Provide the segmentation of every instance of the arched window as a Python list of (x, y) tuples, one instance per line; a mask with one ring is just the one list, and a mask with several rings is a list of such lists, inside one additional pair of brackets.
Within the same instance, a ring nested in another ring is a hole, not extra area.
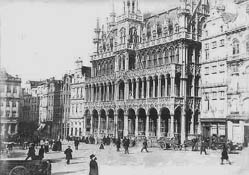
[(125, 44), (126, 32), (125, 28), (121, 28), (120, 31), (120, 40), (121, 44)]
[(168, 64), (169, 62), (169, 51), (166, 49), (164, 52), (165, 60), (165, 64)]
[(233, 54), (239, 54), (239, 41), (236, 39), (234, 39), (233, 42)]
[(157, 23), (157, 33), (158, 37), (161, 37), (162, 31), (162, 27), (160, 23)]
[(151, 27), (149, 22), (147, 25), (147, 38), (150, 39), (151, 37)]
[(175, 55), (175, 63), (179, 63), (179, 48), (177, 47), (175, 51), (176, 52)]
[(123, 63), (123, 68), (122, 68), (124, 71), (125, 67), (125, 58), (124, 54), (122, 59)]
[(171, 63), (174, 62), (174, 49), (172, 48), (170, 48), (170, 59)]

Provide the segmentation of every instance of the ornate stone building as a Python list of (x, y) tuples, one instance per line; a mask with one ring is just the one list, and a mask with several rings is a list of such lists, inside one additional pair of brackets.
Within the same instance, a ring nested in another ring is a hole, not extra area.
[(100, 137), (104, 135), (121, 136), (135, 136), (140, 137), (145, 136), (153, 138), (164, 136), (171, 136), (178, 135), (182, 142), (187, 136), (201, 132), (199, 126), (200, 100), (200, 54), (201, 46), (200, 39), (202, 35), (202, 25), (209, 11), (209, 5), (206, 0), (190, 1), (181, 2), (180, 6), (170, 10), (154, 15), (143, 15), (138, 8), (138, 1), (132, 0), (127, 0), (124, 4), (123, 14), (117, 17), (113, 9), (108, 22), (105, 26), (100, 27), (99, 21), (94, 31), (96, 35), (94, 39), (95, 52), (91, 59), (92, 67), (92, 73), (91, 78), (87, 81), (86, 92), (86, 100), (85, 113), (87, 134), (93, 134)]
[(87, 95), (85, 91), (86, 80), (87, 76), (89, 78), (91, 74), (91, 68), (86, 66), (83, 66), (83, 62), (80, 58), (75, 61), (75, 69), (72, 75), (71, 90), (70, 109), (70, 113), (68, 122), (69, 126), (69, 136), (74, 137), (80, 137), (84, 135), (87, 130), (85, 123), (84, 111), (84, 107), (86, 98), (85, 95)]
[(54, 77), (43, 81), (38, 87), (38, 95), (40, 99), (39, 110), (39, 124), (44, 128), (43, 132), (43, 136), (56, 139), (63, 136), (61, 135), (62, 131), (62, 107), (61, 102), (62, 102), (61, 98), (62, 88), (62, 80), (57, 80), (56, 81)]
[(249, 24), (249, 0), (234, 0), (236, 12), (228, 12), (222, 4), (217, 4), (210, 12), (210, 17), (208, 17), (204, 26), (204, 33), (202, 43), (202, 71), (201, 75), (202, 79), (202, 89), (203, 93), (202, 100), (202, 108), (201, 117), (202, 129), (204, 136), (221, 135), (225, 135), (230, 140), (241, 143), (248, 139), (249, 133), (248, 121), (249, 119), (249, 112), (248, 108), (249, 102), (249, 88), (248, 84), (249, 78), (249, 32), (248, 28)]
[(63, 138), (67, 138), (67, 137), (69, 134), (69, 125), (68, 120), (69, 122), (70, 111), (71, 87), (72, 80), (72, 76), (69, 72), (69, 74), (65, 74), (63, 77), (63, 87), (62, 98), (60, 98), (64, 101), (62, 102), (63, 108), (63, 116), (62, 120), (63, 128), (62, 134)]
[(4, 140), (8, 138), (8, 136), (12, 136), (12, 135), (17, 133), (18, 129), (19, 118), (21, 114), (20, 110), (21, 84), (21, 79), (17, 76), (13, 76), (9, 74), (5, 70), (1, 68), (0, 71), (0, 122), (1, 140)]

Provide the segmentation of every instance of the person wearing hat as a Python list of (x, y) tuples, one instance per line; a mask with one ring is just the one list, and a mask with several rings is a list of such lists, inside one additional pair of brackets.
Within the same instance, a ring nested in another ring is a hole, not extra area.
[(94, 154), (91, 154), (90, 157), (91, 161), (90, 162), (90, 170), (89, 175), (98, 175), (98, 165), (96, 161), (97, 159)]
[(69, 145), (68, 148), (64, 151), (64, 155), (65, 153), (66, 155), (67, 164), (70, 164), (70, 159), (72, 159), (72, 152), (73, 152), (71, 148), (70, 147)]
[(35, 160), (36, 156), (35, 154), (35, 150), (34, 146), (35, 146), (32, 142), (32, 145), (31, 143), (28, 151), (27, 156), (25, 160), (29, 160), (27, 159), (31, 158), (31, 160)]

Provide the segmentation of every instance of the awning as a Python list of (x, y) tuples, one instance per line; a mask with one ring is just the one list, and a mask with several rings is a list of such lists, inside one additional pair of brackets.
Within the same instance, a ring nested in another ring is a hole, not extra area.
[(203, 123), (207, 122), (210, 123), (218, 123), (216, 122), (225, 123), (226, 122), (226, 118), (200, 118), (200, 121)]
[(41, 123), (39, 127), (38, 126), (37, 131), (40, 131), (45, 128), (46, 124), (42, 123)]

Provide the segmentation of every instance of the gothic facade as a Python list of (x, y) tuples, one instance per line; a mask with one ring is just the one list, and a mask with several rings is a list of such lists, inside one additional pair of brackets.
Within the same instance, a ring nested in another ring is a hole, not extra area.
[(84, 115), (88, 132), (86, 133), (100, 137), (104, 135), (111, 135), (115, 137), (129, 136), (158, 138), (162, 136), (179, 136), (183, 142), (189, 135), (200, 133), (200, 102), (201, 98), (200, 89), (200, 56), (201, 46), (200, 39), (202, 35), (202, 26), (206, 18), (209, 11), (209, 5), (207, 1), (203, 0), (182, 2), (180, 6), (170, 10), (154, 15), (142, 15), (138, 7), (138, 1), (132, 0), (127, 0), (124, 4), (123, 14), (117, 17), (114, 11), (110, 14), (110, 19), (106, 25), (101, 27), (98, 21), (95, 30), (96, 37), (94, 38), (95, 52), (91, 59), (92, 67), (91, 78), (87, 80), (86, 89), (86, 102)]

